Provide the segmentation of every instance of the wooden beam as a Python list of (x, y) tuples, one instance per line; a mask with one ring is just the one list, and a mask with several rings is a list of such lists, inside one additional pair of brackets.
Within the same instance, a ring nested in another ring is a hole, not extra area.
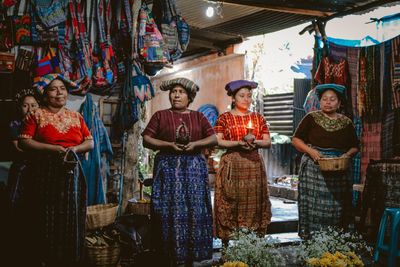
[(268, 10), (285, 13), (297, 14), (304, 15), (319, 17), (325, 17), (334, 14), (333, 12), (329, 12), (311, 9), (298, 8), (292, 7), (283, 6), (268, 4), (269, 3), (251, 2), (245, 2), (237, 0), (226, 0), (222, 1), (214, 0), (209, 0), (212, 2), (222, 2), (230, 5), (249, 6), (258, 7), (263, 9)]

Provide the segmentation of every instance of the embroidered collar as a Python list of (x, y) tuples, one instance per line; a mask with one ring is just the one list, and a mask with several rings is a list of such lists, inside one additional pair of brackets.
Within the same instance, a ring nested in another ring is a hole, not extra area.
[(345, 116), (341, 115), (338, 118), (332, 119), (326, 116), (321, 112), (323, 111), (318, 111), (314, 112), (309, 113), (314, 119), (315, 122), (327, 131), (331, 132), (340, 130), (344, 128), (351, 123), (351, 120)]

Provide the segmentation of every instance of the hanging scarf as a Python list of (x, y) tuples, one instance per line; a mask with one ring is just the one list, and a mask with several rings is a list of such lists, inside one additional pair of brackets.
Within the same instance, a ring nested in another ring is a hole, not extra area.
[(101, 159), (103, 154), (107, 154), (109, 160), (113, 154), (110, 140), (106, 129), (103, 123), (99, 117), (98, 111), (93, 101), (91, 94), (87, 94), (85, 102), (81, 105), (81, 113), (93, 137), (94, 144), (94, 148), (90, 151), (88, 160), (82, 160), (82, 166), (87, 180), (88, 190), (88, 205), (102, 204), (106, 203), (106, 198), (105, 194), (107, 189), (105, 186), (107, 178), (103, 176), (102, 169), (104, 167)]

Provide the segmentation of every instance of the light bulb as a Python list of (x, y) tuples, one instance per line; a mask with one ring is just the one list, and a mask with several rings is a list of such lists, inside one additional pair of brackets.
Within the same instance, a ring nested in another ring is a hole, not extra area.
[(214, 8), (210, 6), (208, 6), (206, 10), (206, 16), (211, 18), (212, 17), (214, 16)]

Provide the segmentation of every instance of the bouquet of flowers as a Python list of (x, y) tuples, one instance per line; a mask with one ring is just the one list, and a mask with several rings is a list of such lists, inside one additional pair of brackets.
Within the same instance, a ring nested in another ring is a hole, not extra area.
[(364, 265), (363, 263), (360, 259), (356, 254), (352, 252), (342, 253), (337, 251), (333, 254), (329, 252), (324, 253), (321, 257), (322, 258), (311, 258), (306, 260), (306, 262), (308, 266), (317, 267), (329, 266), (348, 267), (363, 267)]
[[(276, 240), (269, 236), (266, 238), (262, 237), (258, 237), (256, 233), (253, 232), (246, 229), (240, 229), (235, 235), (235, 240), (232, 245), (228, 246), (227, 248), (223, 249), (224, 259), (227, 261), (226, 264), (230, 262), (241, 262), (246, 264), (243, 266), (255, 267), (270, 267), (285, 266), (286, 259), (281, 255), (280, 251), (276, 247)], [(229, 266), (242, 266), (244, 265), (226, 265)]]
[(349, 267), (364, 266), (360, 258), (366, 253), (372, 253), (372, 247), (368, 246), (364, 240), (363, 240), (361, 235), (354, 233), (346, 232), (342, 229), (331, 227), (327, 227), (326, 229), (310, 233), (311, 238), (308, 239), (301, 244), (298, 251), (298, 256), (300, 260), (304, 262), (309, 266), (338, 266)]

